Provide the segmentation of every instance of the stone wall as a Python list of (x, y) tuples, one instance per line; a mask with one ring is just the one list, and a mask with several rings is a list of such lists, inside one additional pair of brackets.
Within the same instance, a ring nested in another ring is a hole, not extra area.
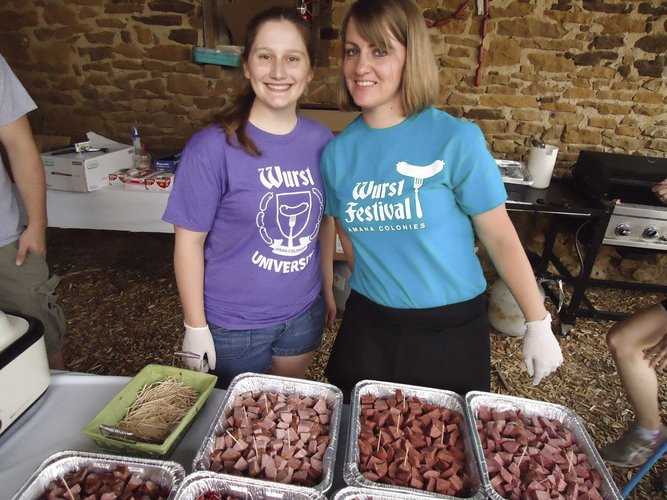
[[(581, 148), (667, 157), (667, 4), (662, 0), (490, 0), (484, 39), (481, 35), (484, 16), (478, 15), (474, 0), (453, 21), (431, 29), (434, 52), (440, 66), (441, 106), (452, 114), (473, 120), (483, 128), (494, 156), (518, 159), (525, 155), (531, 134), (560, 147), (559, 168), (569, 168)], [(193, 45), (203, 45), (201, 0), (4, 0), (0, 6), (0, 49), (40, 107), (30, 117), (36, 133), (66, 135), (83, 139), (88, 129), (128, 143), (130, 126), (137, 125), (150, 150), (157, 154), (180, 148), (192, 132), (200, 128), (243, 81), (239, 70), (190, 62)], [(333, 0), (326, 15), (332, 26), (323, 35), (331, 40), (327, 65), (318, 69), (306, 99), (308, 104), (333, 105), (340, 46), (335, 40), (340, 22), (351, 0)], [(457, 12), (465, 0), (418, 0), (430, 22), (446, 18)], [(481, 42), (483, 49), (479, 86), (474, 85)]]

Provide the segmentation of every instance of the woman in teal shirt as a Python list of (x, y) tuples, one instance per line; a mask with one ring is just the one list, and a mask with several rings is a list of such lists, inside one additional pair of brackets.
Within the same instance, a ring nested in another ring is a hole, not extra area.
[(434, 108), (439, 92), (437, 71), (423, 17), (412, 0), (359, 0), (352, 5), (343, 22), (342, 104), (360, 109), (362, 114), (325, 148), (321, 162), (327, 196), (326, 213), (336, 218), (345, 252), (353, 269), (350, 284), (352, 289), (326, 372), (330, 381), (348, 392), (359, 379), (374, 379), (438, 387), (462, 392), (490, 389), (490, 339), (485, 297), (486, 283), (475, 250), (475, 235), (485, 247), (498, 271), (517, 300), (527, 320), (524, 354), (528, 372), (535, 384), (558, 367), (563, 358), (526, 255), (505, 209), (506, 194), (499, 171), (478, 126)]

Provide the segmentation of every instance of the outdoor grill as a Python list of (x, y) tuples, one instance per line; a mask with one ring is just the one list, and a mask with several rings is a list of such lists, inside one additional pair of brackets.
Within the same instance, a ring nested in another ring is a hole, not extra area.
[[(625, 255), (633, 256), (667, 251), (667, 206), (663, 205), (650, 188), (667, 177), (667, 158), (657, 158), (582, 150), (579, 154), (570, 179), (554, 179), (549, 189), (539, 193), (543, 202), (552, 207), (562, 206), (562, 213), (554, 210), (546, 213), (563, 216), (553, 218), (545, 233), (544, 249), (534, 268), (538, 278), (559, 279), (572, 287), (570, 299), (559, 311), (561, 333), (568, 334), (579, 317), (614, 320), (627, 316), (627, 311), (601, 310), (588, 298), (587, 292), (594, 288), (603, 288), (667, 294), (667, 284), (653, 281), (618, 280), (605, 276), (595, 277), (593, 273), (598, 255), (603, 245), (626, 247)], [(580, 265), (576, 273), (572, 273), (556, 254), (555, 245), (558, 233), (572, 231), (570, 221), (581, 220), (574, 234), (575, 246)], [(548, 287), (544, 287), (547, 294), (556, 303), (560, 303), (561, 295)], [(556, 271), (548, 269), (551, 263)]]
[(663, 206), (651, 190), (653, 185), (667, 178), (667, 158), (659, 158), (582, 150), (573, 169), (573, 184), (580, 190), (594, 199), (613, 204), (612, 214), (606, 227), (603, 244), (667, 251), (667, 206)]

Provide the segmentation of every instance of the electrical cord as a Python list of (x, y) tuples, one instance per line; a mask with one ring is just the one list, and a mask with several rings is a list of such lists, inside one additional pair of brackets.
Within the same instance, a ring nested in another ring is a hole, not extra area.
[(575, 249), (579, 262), (580, 266), (580, 270), (578, 278), (582, 276), (584, 268), (584, 263), (583, 258), (579, 244), (579, 234), (583, 227), (590, 223), (591, 221), (590, 219), (583, 222), (577, 229), (575, 233)]

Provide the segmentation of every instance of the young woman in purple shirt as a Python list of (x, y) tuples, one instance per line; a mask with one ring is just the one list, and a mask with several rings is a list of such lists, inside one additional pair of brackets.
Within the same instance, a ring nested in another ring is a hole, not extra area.
[(332, 324), (336, 314), (332, 288), (333, 222), (327, 217), (323, 218), (325, 200), (319, 165), (321, 153), (332, 134), (327, 128), (298, 114), (297, 103), (313, 76), (313, 51), (309, 28), (294, 9), (274, 7), (259, 13), (248, 25), (243, 56), (243, 73), (248, 82), (244, 93), (221, 112), (216, 124), (193, 135), (184, 149), (164, 219), (175, 225), (175, 273), (184, 312), (185, 333), (182, 348), (196, 356), (185, 361), (190, 369), (209, 370), (219, 376), (219, 385), (225, 387), (236, 374), (250, 371), (302, 378), (320, 343), (324, 327)]

